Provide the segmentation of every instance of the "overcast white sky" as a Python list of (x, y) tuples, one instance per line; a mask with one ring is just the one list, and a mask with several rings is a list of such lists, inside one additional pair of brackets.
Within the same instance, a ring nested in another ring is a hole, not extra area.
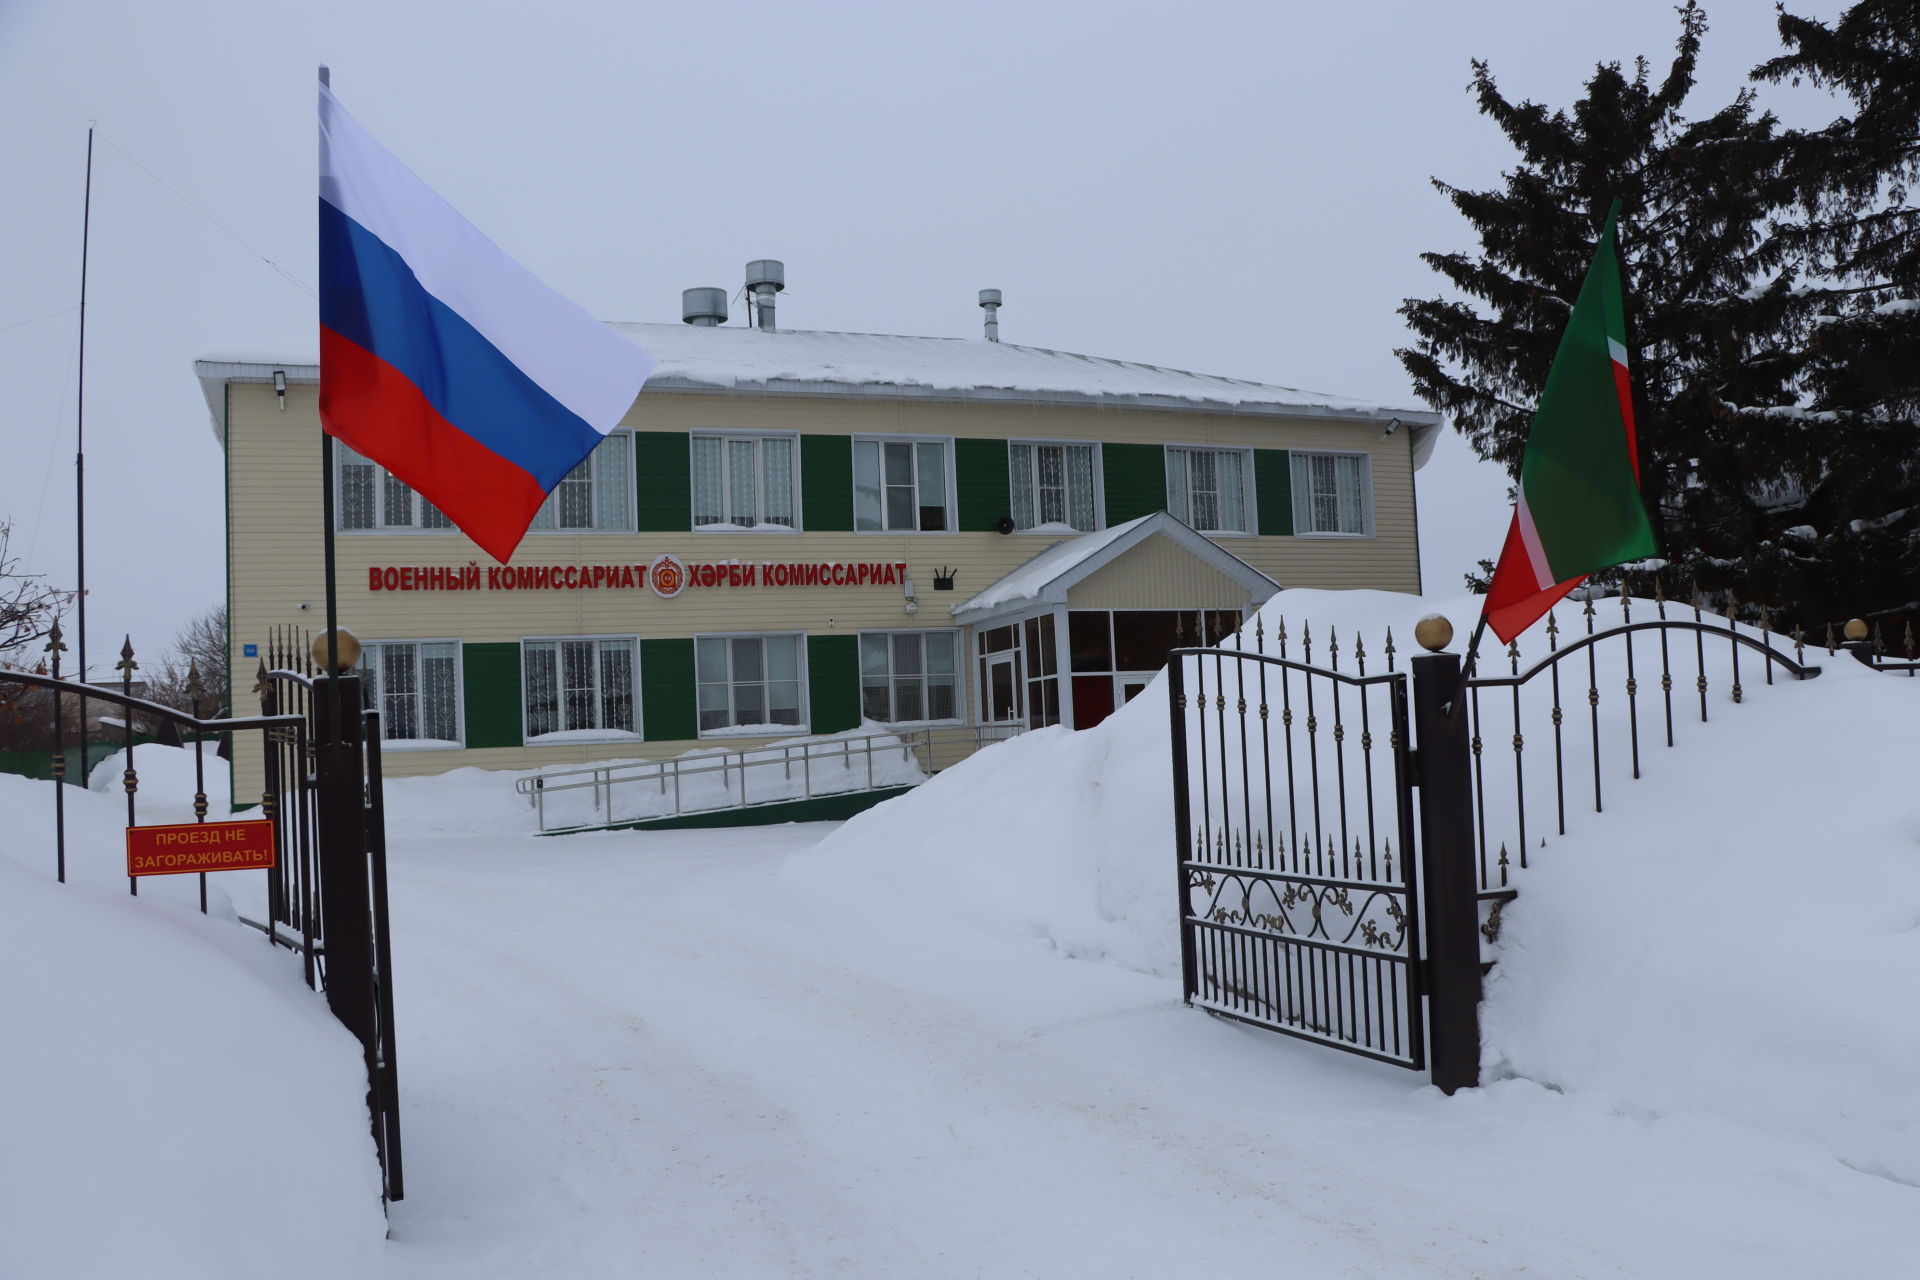
[[(1564, 104), (1598, 60), (1666, 59), (1677, 33), (1672, 0), (1372, 0), (1242, 3), (901, 3), (593, 3), (0, 0), (0, 389), (0, 512), (18, 522), (14, 550), (58, 582), (72, 580), (76, 316), (86, 124), (97, 120), (87, 375), (89, 657), (97, 664), (125, 631), (156, 655), (188, 617), (223, 598), (222, 465), (190, 362), (212, 352), (310, 360), (316, 352), (314, 66), (325, 60), (348, 109), (428, 182), (547, 282), (605, 319), (673, 321), (685, 286), (739, 286), (745, 261), (765, 255), (787, 262), (783, 327), (976, 337), (978, 288), (1002, 288), (1004, 340), (1413, 405), (1393, 348), (1405, 340), (1395, 307), (1438, 287), (1417, 252), (1471, 248), (1468, 230), (1426, 180), (1491, 184), (1512, 154), (1465, 93), (1470, 57), (1489, 58), (1508, 93)], [(1450, 435), (1421, 476), (1420, 509), (1427, 590), (1447, 591), (1505, 532), (1505, 484)], [(1766, 0), (1713, 0), (1697, 113), (1717, 107), (1777, 44)], [(1799, 115), (1823, 121), (1837, 108), (1802, 93)], [(1795, 11), (1832, 18), (1842, 0), (1799, 0)]]

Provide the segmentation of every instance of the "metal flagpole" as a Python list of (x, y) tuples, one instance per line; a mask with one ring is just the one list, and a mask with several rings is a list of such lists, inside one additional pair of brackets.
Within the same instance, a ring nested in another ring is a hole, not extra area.
[[(88, 130), (86, 172), (83, 202), (83, 233), (79, 314), (79, 333), (76, 432), (76, 524), (77, 584), (76, 605), (77, 655), (80, 681), (84, 687), (88, 679), (85, 556), (84, 413), (86, 321), (93, 146), (95, 127), (90, 121)], [(79, 700), (79, 728), (82, 786), (86, 784), (88, 763), (87, 703), (83, 692)]]
[(1477, 649), (1488, 624), (1488, 616), (1484, 609), (1472, 634), (1462, 665), (1462, 681), (1472, 678), (1477, 657)]
[[(338, 677), (337, 601), (335, 559), (335, 491), (333, 438), (322, 426), (323, 500), (323, 532), (324, 598), (326, 637), (326, 675)], [(334, 683), (333, 723), (340, 726), (339, 686)], [(330, 69), (322, 63), (317, 70), (320, 86), (330, 87)]]

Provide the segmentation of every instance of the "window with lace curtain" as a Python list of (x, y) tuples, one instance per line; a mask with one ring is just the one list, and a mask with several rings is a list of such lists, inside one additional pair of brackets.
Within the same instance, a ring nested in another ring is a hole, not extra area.
[(635, 641), (631, 638), (563, 638), (524, 641), (522, 645), (525, 733), (528, 740), (562, 734), (596, 737), (636, 736)]
[(795, 504), (795, 461), (798, 440), (792, 435), (729, 434), (694, 434), (691, 439), (693, 526), (697, 531), (792, 531), (797, 527)]
[(1009, 443), (1012, 514), (1017, 529), (1092, 531), (1099, 527), (1095, 479), (1098, 470), (1095, 445), (1016, 441)]
[(568, 473), (543, 503), (530, 526), (532, 531), (629, 531), (635, 527), (632, 506), (633, 473), (631, 432), (617, 431), (607, 435), (588, 457)]
[(1251, 477), (1250, 457), (1247, 450), (1170, 447), (1166, 451), (1168, 512), (1197, 531), (1212, 533), (1250, 533), (1248, 483)]
[(1329, 453), (1295, 451), (1290, 455), (1294, 530), (1295, 534), (1365, 536), (1372, 534), (1372, 509), (1369, 454), (1361, 453)]

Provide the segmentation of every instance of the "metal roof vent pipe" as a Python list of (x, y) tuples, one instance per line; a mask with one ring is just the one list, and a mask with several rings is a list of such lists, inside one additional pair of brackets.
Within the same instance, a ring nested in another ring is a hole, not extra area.
[(761, 331), (775, 332), (775, 295), (784, 289), (784, 265), (779, 260), (754, 260), (747, 264), (745, 287), (753, 297), (753, 304), (758, 316), (758, 326)]
[(683, 291), (683, 322), (701, 327), (714, 327), (725, 323), (729, 313), (729, 301), (726, 289), (712, 287), (687, 289)]
[(983, 289), (978, 292), (979, 304), (985, 311), (985, 335), (987, 342), (999, 342), (997, 312), (1002, 302), (1001, 290), (995, 289)]

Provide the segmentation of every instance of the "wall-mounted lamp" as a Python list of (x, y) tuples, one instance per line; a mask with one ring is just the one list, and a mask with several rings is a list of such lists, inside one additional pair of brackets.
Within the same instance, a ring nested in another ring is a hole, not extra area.
[(284, 370), (276, 369), (273, 373), (273, 385), (278, 401), (278, 408), (283, 413), (286, 409), (287, 378)]
[(1389, 422), (1385, 430), (1379, 439), (1383, 442), (1393, 435), (1396, 430), (1400, 427), (1401, 421), (1397, 418), (1392, 418)]
[(907, 578), (902, 581), (905, 598), (905, 612), (910, 615), (917, 613), (918, 608), (916, 588), (912, 578)]

